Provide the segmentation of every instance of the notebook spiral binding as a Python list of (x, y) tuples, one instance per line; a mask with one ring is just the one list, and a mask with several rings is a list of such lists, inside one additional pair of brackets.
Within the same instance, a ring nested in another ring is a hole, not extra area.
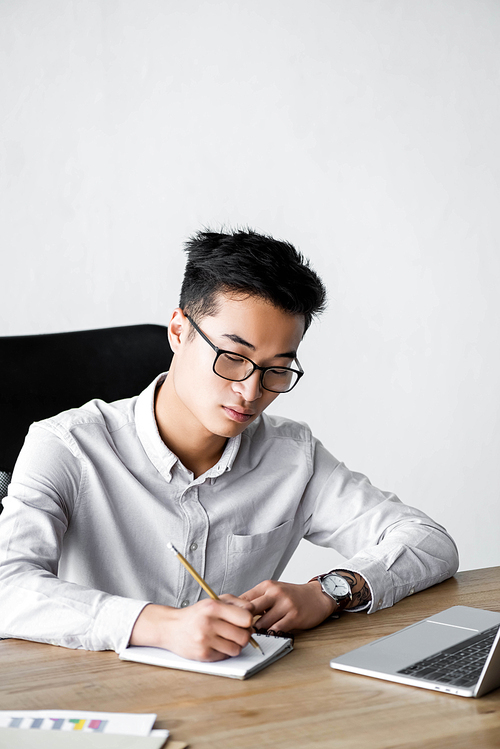
[(287, 638), (291, 640), (293, 645), (294, 641), (294, 635), (291, 633), (278, 630), (267, 629), (262, 629), (256, 628), (255, 633), (259, 635), (263, 635), (268, 637), (272, 637)]

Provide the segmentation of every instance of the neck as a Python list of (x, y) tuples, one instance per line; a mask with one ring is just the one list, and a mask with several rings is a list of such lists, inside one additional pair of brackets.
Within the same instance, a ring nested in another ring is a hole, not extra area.
[(173, 384), (173, 377), (169, 374), (158, 390), (155, 401), (155, 416), (160, 436), (165, 444), (196, 477), (200, 476), (212, 467), (220, 460), (226, 444), (227, 438), (212, 434), (201, 425), (179, 399)]

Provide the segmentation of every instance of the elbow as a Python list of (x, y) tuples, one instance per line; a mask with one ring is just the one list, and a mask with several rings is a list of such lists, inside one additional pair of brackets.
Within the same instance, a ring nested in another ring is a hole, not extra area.
[(432, 555), (437, 562), (439, 559), (439, 568), (440, 570), (439, 581), (443, 581), (453, 576), (458, 571), (459, 565), (459, 554), (458, 549), (454, 541), (448, 533), (444, 531), (440, 531), (437, 537), (434, 533), (431, 546), (427, 551)]
[(449, 573), (448, 577), (452, 577), (458, 570), (459, 566), (459, 554), (458, 549), (455, 543), (449, 536), (449, 552), (448, 557)]

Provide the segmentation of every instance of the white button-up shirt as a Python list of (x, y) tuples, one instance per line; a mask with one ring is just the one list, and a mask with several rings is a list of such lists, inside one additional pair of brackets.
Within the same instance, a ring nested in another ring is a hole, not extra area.
[(0, 522), (0, 637), (16, 637), (77, 648), (122, 650), (127, 644), (138, 615), (148, 602), (178, 607), (191, 605), (206, 595), (167, 547), (170, 540), (218, 594), (229, 592), (238, 595), (265, 579), (278, 579), (301, 539), (339, 551), (347, 560), (343, 568), (361, 573), (373, 592), (369, 612), (391, 605), (407, 595), (449, 578), (458, 568), (457, 548), (445, 530), (420, 511), (402, 504), (396, 496), (373, 487), (365, 476), (350, 471), (324, 448), (304, 424), (263, 414), (239, 436), (229, 439), (219, 462), (197, 479), (161, 441), (154, 415), (154, 392), (166, 375), (161, 375), (140, 396), (108, 404), (98, 400), (32, 425), (16, 465)]

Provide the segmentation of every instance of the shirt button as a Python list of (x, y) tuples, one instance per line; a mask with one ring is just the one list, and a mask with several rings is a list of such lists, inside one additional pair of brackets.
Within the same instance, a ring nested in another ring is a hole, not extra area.
[(378, 606), (381, 607), (383, 602), (383, 601), (381, 598), (378, 602)]
[(409, 595), (413, 595), (415, 591), (413, 587), (409, 590), (408, 596)]
[(198, 544), (195, 542), (194, 542), (190, 545), (189, 550), (195, 552), (196, 551), (198, 547)]
[(181, 607), (184, 607), (182, 608), (189, 606), (189, 600), (186, 599), (181, 602)]

